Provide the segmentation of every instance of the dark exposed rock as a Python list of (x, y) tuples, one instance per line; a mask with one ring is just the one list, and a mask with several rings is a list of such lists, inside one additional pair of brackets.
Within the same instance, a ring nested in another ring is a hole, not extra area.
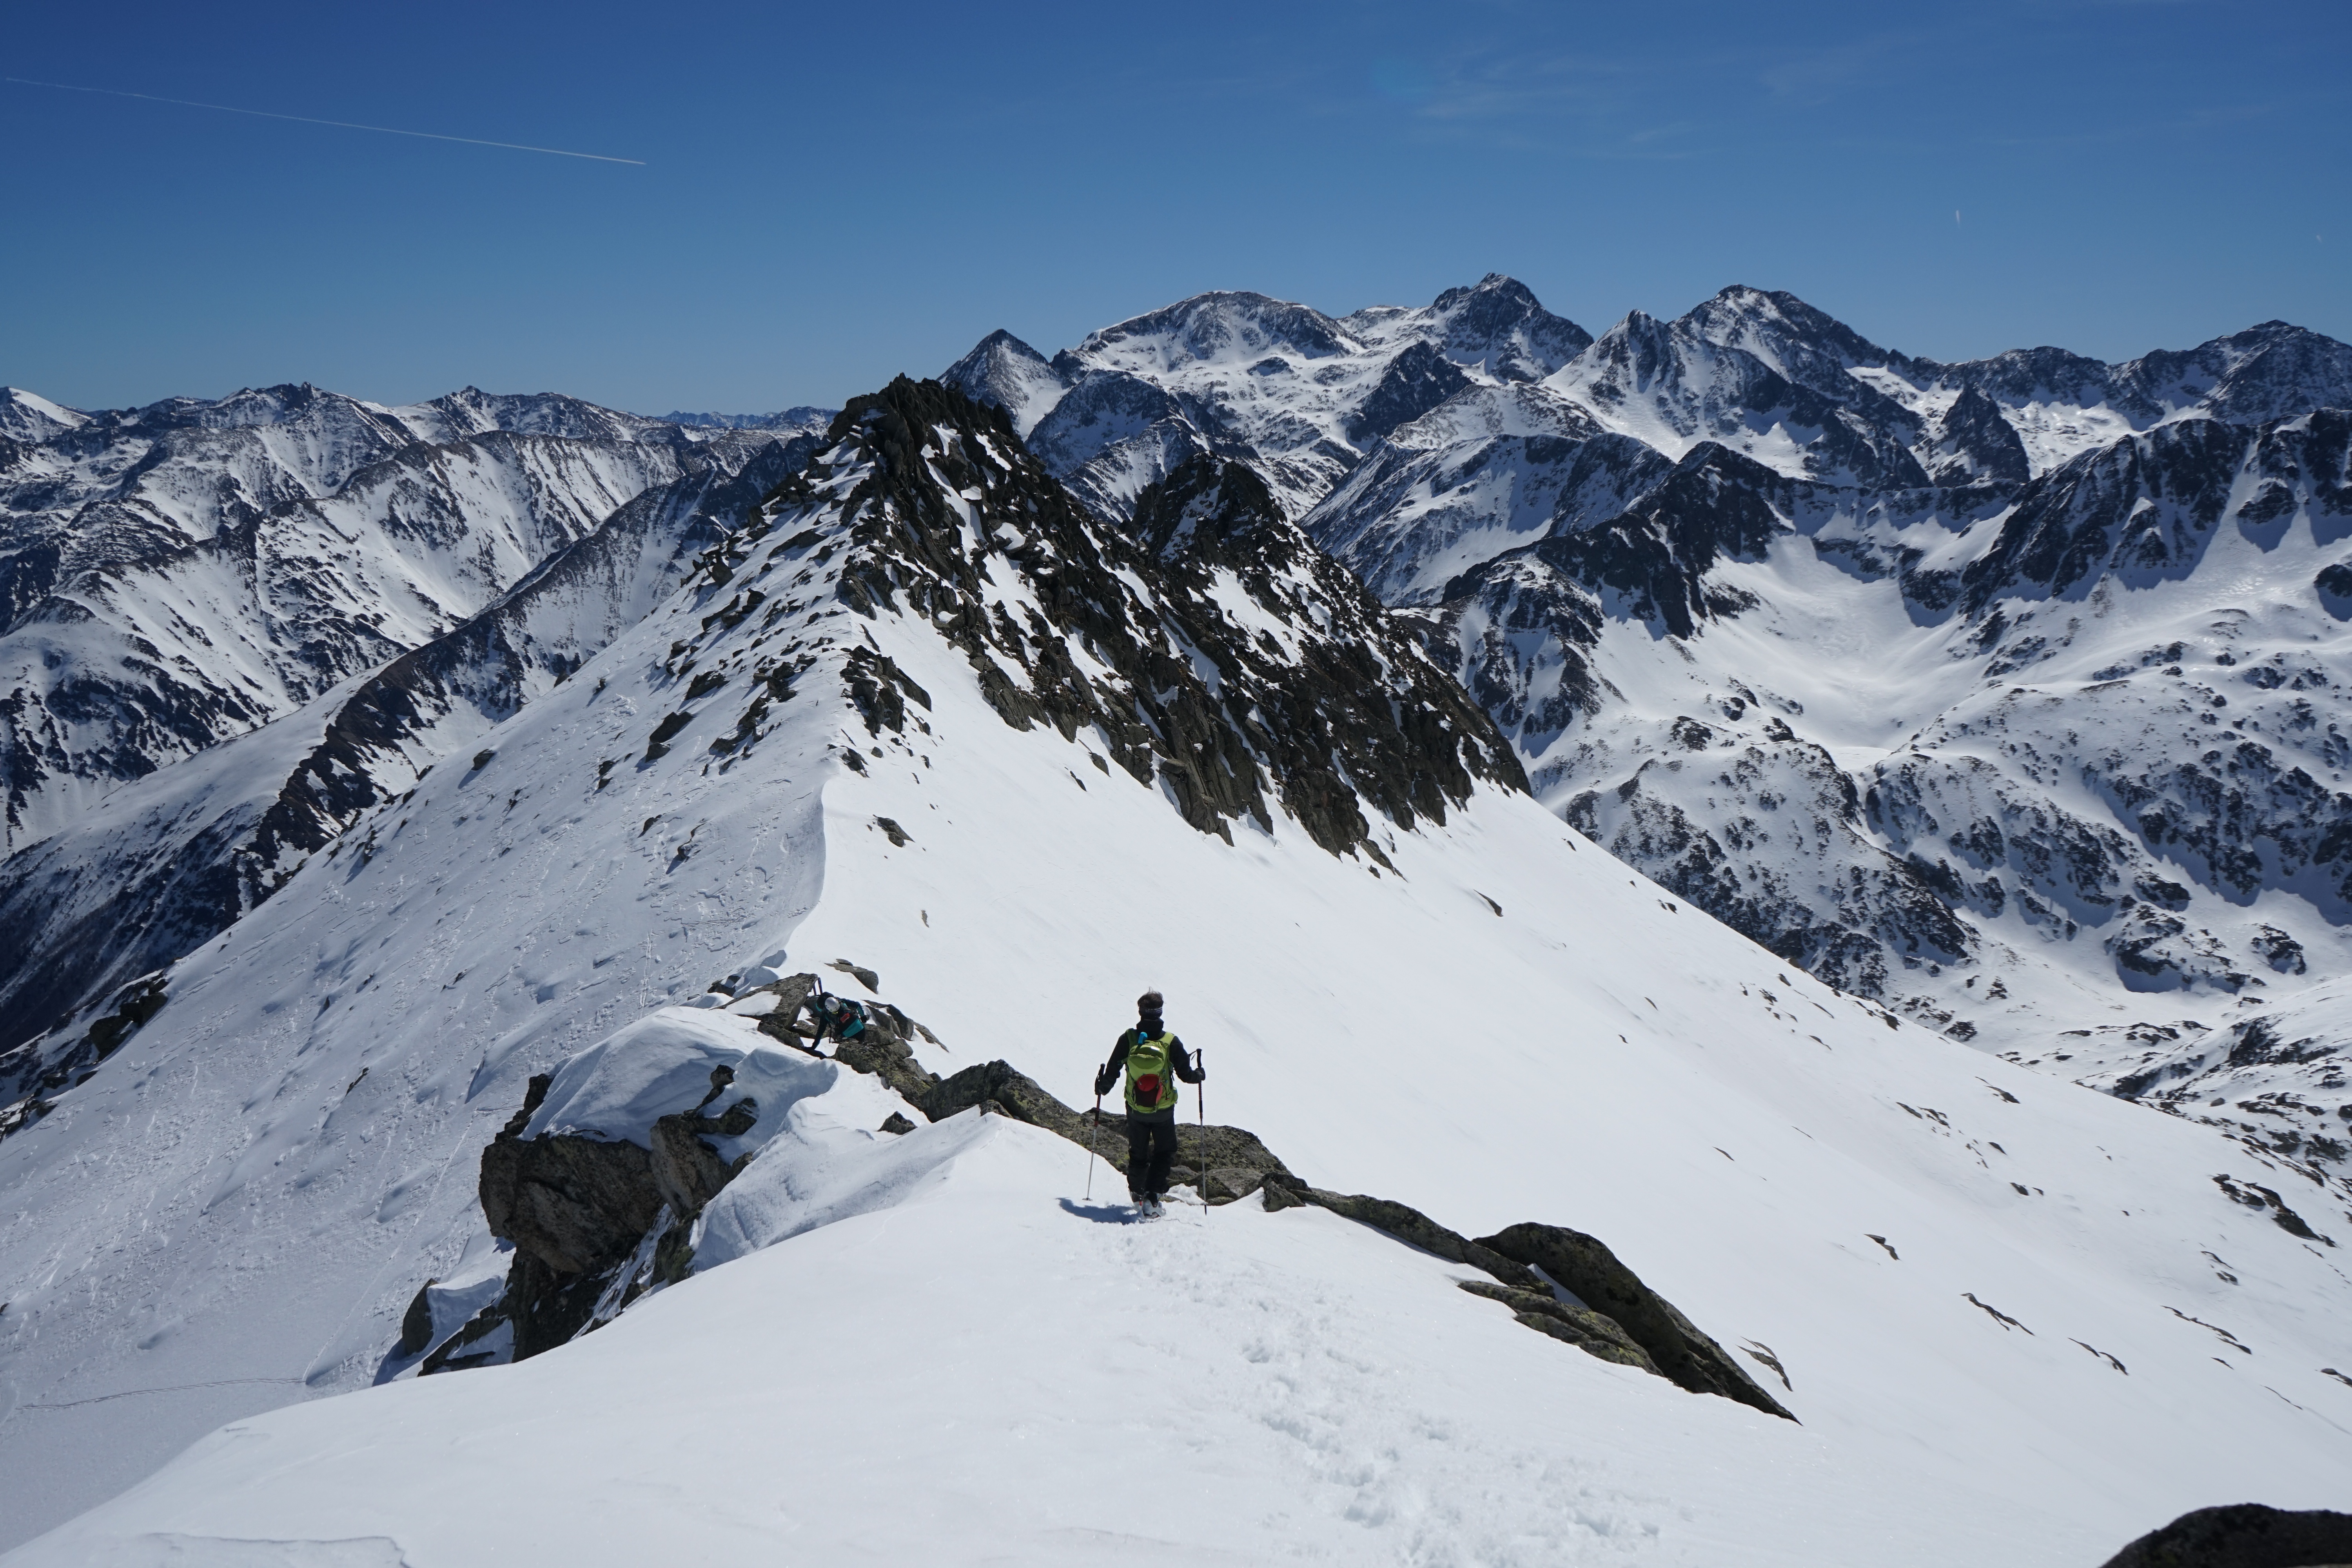
[(2299, 974), (2306, 972), (2307, 965), (2304, 949), (2291, 935), (2273, 927), (2265, 925), (2259, 928), (2250, 945), (2277, 973)]
[[(1265, 815), (1255, 802), (1255, 757), (1264, 759), (1283, 805), (1323, 847), (1339, 854), (1367, 839), (1371, 829), (1359, 804), (1370, 804), (1404, 828), (1424, 816), (1443, 824), (1447, 805), (1466, 799), (1475, 773), (1524, 788), (1509, 749), (1458, 688), (1416, 652), (1362, 587), (1285, 519), (1262, 480), (1244, 466), (1199, 458), (1139, 494), (1129, 532), (1160, 563), (1170, 587), (1162, 605), (1178, 631), (1217, 667), (1224, 712), (1239, 720), (1230, 731), (1241, 744), (1224, 758), (1230, 792), (1203, 766), (1190, 770), (1192, 788), (1227, 816)], [(1219, 570), (1233, 572), (1252, 599), (1297, 626), (1312, 625), (1320, 612), (1339, 611), (1341, 635), (1305, 640), (1297, 658), (1235, 633), (1213, 597)], [(1301, 573), (1312, 578), (1316, 592), (1303, 595), (1295, 583)], [(1484, 734), (1489, 745), (1461, 743)]]
[[(984, 699), (1016, 730), (1050, 725), (1072, 741), (1087, 732), (1138, 782), (1163, 785), (1188, 823), (1228, 839), (1236, 820), (1272, 826), (1269, 790), (1325, 849), (1378, 857), (1373, 813), (1407, 828), (1465, 801), (1478, 780), (1525, 787), (1512, 749), (1398, 623), (1289, 522), (1254, 471), (1201, 456), (1137, 496), (1132, 538), (1103, 528), (1015, 439), (1004, 412), (936, 384), (900, 380), (878, 395), (852, 401), (827, 437), (865, 476), (844, 498), (814, 488), (835, 469), (788, 479), (719, 557), (733, 561), (767, 531), (836, 506), (849, 523), (838, 597), (859, 615), (902, 607), (920, 613), (967, 656)], [(925, 700), (883, 657), (853, 651), (845, 682), (874, 736), (904, 732), (905, 700)], [(1220, 571), (1232, 574), (1260, 607), (1299, 630), (1289, 651), (1231, 619), (1211, 594)], [(991, 597), (988, 574), (1009, 564), (1029, 578), (1038, 603), (1016, 616)], [(1083, 670), (1069, 650), (1080, 647), (1108, 673)], [(1054, 413), (1081, 405), (1083, 384)], [(1131, 577), (1152, 584), (1149, 598), (1129, 585)], [(941, 481), (968, 497), (951, 506)]]
[[(1215, 1124), (1185, 1124), (1180, 1121), (1177, 1126), (1177, 1152), (1171, 1177), (1181, 1184), (1198, 1181), (1204, 1167), (1213, 1191), (1205, 1194), (1212, 1205), (1233, 1201), (1258, 1189), (1262, 1183), (1297, 1180), (1278, 1157), (1247, 1130)], [(1127, 1152), (1127, 1117), (1118, 1111), (1087, 1111), (1080, 1119), (1090, 1131), (1080, 1134), (1116, 1169), (1125, 1173)]]
[(868, 991), (878, 994), (881, 984), (878, 973), (845, 959), (836, 959), (826, 966), (837, 972), (850, 975)]
[(756, 1021), (761, 1032), (787, 1044), (805, 1048), (806, 1038), (794, 1030), (806, 1001), (816, 986), (816, 977), (812, 973), (796, 973), (773, 983), (763, 988), (778, 996), (778, 1005)]
[(2183, 576), (2201, 556), (2225, 506), (2250, 443), (2251, 431), (2218, 420), (2180, 421), (2082, 455), (2027, 485), (1989, 551), (1962, 570), (1969, 613), (1981, 614), (2000, 596), (2068, 596), (2108, 569), (2143, 577)]
[(2352, 619), (2352, 563), (2337, 563), (2321, 570), (2314, 578), (2314, 585), (2328, 613), (2338, 620)]
[(402, 1357), (415, 1356), (425, 1350), (430, 1342), (433, 1325), (429, 1291), (436, 1279), (429, 1279), (419, 1289), (404, 1314), (401, 1332), (395, 1347), (395, 1353)]
[(1002, 1059), (971, 1067), (928, 1087), (914, 1103), (933, 1122), (988, 1101), (994, 1101), (1004, 1115), (1057, 1133), (1077, 1142), (1084, 1142), (1084, 1130), (1079, 1115)]
[(2267, 1210), (2275, 1224), (2289, 1234), (2305, 1241), (2319, 1241), (2331, 1247), (2336, 1245), (2332, 1238), (2316, 1232), (2271, 1188), (2249, 1181), (2242, 1183), (2222, 1173), (2211, 1178), (2226, 1195), (2258, 1211)]
[(690, 1216), (699, 1212), (750, 1161), (748, 1153), (731, 1164), (721, 1159), (706, 1140), (714, 1137), (740, 1137), (756, 1121), (756, 1104), (747, 1098), (730, 1107), (723, 1117), (712, 1121), (695, 1112), (674, 1113), (657, 1119), (651, 1129), (652, 1150), (649, 1173), (656, 1191), (675, 1215)]
[[(1691, 1392), (1717, 1394), (1792, 1421), (1794, 1417), (1748, 1378), (1718, 1345), (1643, 1283), (1596, 1238), (1559, 1227), (1527, 1223), (1477, 1241), (1464, 1237), (1407, 1205), (1375, 1197), (1333, 1194), (1275, 1173), (1264, 1183), (1265, 1205), (1269, 1212), (1311, 1205), (1352, 1219), (1450, 1261), (1479, 1268), (1500, 1282), (1495, 1287), (1465, 1282), (1464, 1289), (1510, 1304), (1521, 1322), (1606, 1359), (1653, 1371)], [(1585, 1304), (1580, 1308), (1556, 1301), (1538, 1269)]]
[(479, 1189), (482, 1206), (492, 1234), (515, 1244), (518, 1256), (537, 1258), (560, 1274), (585, 1274), (618, 1262), (634, 1249), (664, 1205), (652, 1174), (652, 1152), (635, 1143), (568, 1136), (525, 1139), (502, 1133), (484, 1152)]
[(1953, 484), (1989, 480), (2022, 484), (2031, 477), (2030, 463), (2021, 440), (1995, 401), (1976, 387), (1966, 388), (1938, 419), (1927, 436), (1936, 454), (1927, 471), (1932, 483)]
[(60, 1053), (45, 1053), (38, 1038), (0, 1055), (0, 1083), (6, 1083), (19, 1097), (0, 1110), (0, 1139), (44, 1117), (53, 1104), (49, 1096), (85, 1081), (165, 1005), (169, 975), (160, 971), (138, 977), (117, 991), (96, 1009), (98, 1015), (79, 1039)]
[(1560, 1301), (1548, 1291), (1531, 1290), (1476, 1280), (1458, 1281), (1461, 1289), (1509, 1306), (1518, 1322), (1574, 1345), (1595, 1357), (1663, 1376), (1649, 1354), (1615, 1322), (1602, 1314)]
[(937, 1076), (923, 1070), (913, 1060), (910, 1048), (904, 1041), (886, 1042), (877, 1035), (873, 1038), (861, 1037), (837, 1044), (833, 1056), (845, 1066), (882, 1079), (889, 1087), (920, 1109), (923, 1100), (938, 1085)]
[(2289, 1511), (2257, 1504), (2242, 1504), (2194, 1510), (2133, 1542), (2107, 1562), (2104, 1568), (2309, 1568), (2352, 1563), (2352, 1514), (2326, 1510)]
[[(616, 1285), (625, 1287), (625, 1304), (656, 1278), (673, 1282), (690, 1268), (689, 1222), (751, 1158), (723, 1162), (706, 1139), (742, 1136), (757, 1122), (756, 1102), (741, 1097), (714, 1119), (695, 1110), (661, 1116), (651, 1128), (651, 1148), (572, 1135), (520, 1136), (548, 1091), (552, 1075), (534, 1076), (525, 1103), (484, 1152), (478, 1192), (491, 1233), (515, 1245), (504, 1294), (426, 1359), (424, 1373), (459, 1369), (491, 1352), (475, 1350), (501, 1322), (512, 1326), (511, 1360), (522, 1360), (565, 1342), (593, 1325), (599, 1307)], [(705, 1108), (721, 1097), (733, 1071), (715, 1068)], [(649, 1278), (623, 1279), (629, 1265), (644, 1258), (651, 1245)]]
[(871, 735), (878, 735), (883, 729), (902, 732), (906, 723), (906, 698), (928, 710), (931, 706), (929, 694), (902, 672), (892, 659), (863, 647), (850, 649), (844, 676), (845, 687)]
[(1553, 1281), (1617, 1323), (1647, 1352), (1664, 1375), (1688, 1391), (1717, 1394), (1790, 1420), (1795, 1417), (1754, 1383), (1721, 1346), (1695, 1327), (1677, 1309), (1650, 1289), (1598, 1238), (1561, 1227), (1528, 1223), (1514, 1226), (1475, 1244), (1524, 1266), (1540, 1268)]
[(1393, 360), (1348, 426), (1349, 438), (1361, 447), (1433, 408), (1471, 384), (1469, 378), (1429, 342), (1412, 343)]
[[(484, 1152), (478, 1193), (491, 1232), (515, 1246), (504, 1294), (425, 1357), (424, 1373), (457, 1370), (499, 1358), (501, 1327), (510, 1331), (509, 1359), (523, 1360), (592, 1330), (648, 1289), (682, 1280), (692, 1271), (691, 1220), (753, 1157), (725, 1162), (709, 1140), (741, 1137), (757, 1123), (756, 1102), (739, 1097), (714, 1118), (704, 1113), (728, 1098), (734, 1070), (720, 1065), (700, 1106), (656, 1120), (649, 1149), (572, 1135), (521, 1136), (551, 1089), (552, 1074), (533, 1077), (524, 1102)], [(1298, 1178), (1255, 1135), (1238, 1128), (1179, 1124), (1178, 1184), (1192, 1184), (1211, 1205), (1261, 1192), (1268, 1213), (1311, 1204), (1498, 1280), (1463, 1287), (1506, 1305), (1520, 1323), (1603, 1359), (1663, 1375), (1693, 1391), (1720, 1394), (1786, 1415), (1701, 1333), (1591, 1237), (1546, 1226), (1521, 1226), (1483, 1241), (1470, 1240), (1400, 1202), (1316, 1189)], [(868, 1028), (836, 1048), (835, 1060), (893, 1084), (932, 1122), (971, 1110), (1034, 1125), (1091, 1149), (1117, 1172), (1126, 1168), (1125, 1117), (1071, 1109), (1004, 1060), (988, 1061), (941, 1079), (917, 1065), (907, 1038), (919, 1027), (887, 1002), (867, 1005)], [(803, 973), (767, 984), (781, 1004), (760, 1020), (761, 1030), (806, 1050), (814, 1047), (794, 1026), (815, 982)], [(433, 1325), (423, 1290), (404, 1316), (398, 1354), (424, 1351)], [(1540, 1265), (1583, 1303), (1560, 1301), (1529, 1263)], [(917, 1124), (893, 1111), (879, 1131), (904, 1136)]]
[(1520, 1289), (1541, 1290), (1541, 1281), (1527, 1268), (1482, 1243), (1475, 1242), (1441, 1226), (1419, 1211), (1393, 1201), (1360, 1194), (1343, 1194), (1309, 1187), (1295, 1179), (1270, 1176), (1266, 1184), (1270, 1208), (1276, 1186), (1286, 1188), (1287, 1196), (1328, 1209), (1448, 1260), (1481, 1268), (1507, 1285)]

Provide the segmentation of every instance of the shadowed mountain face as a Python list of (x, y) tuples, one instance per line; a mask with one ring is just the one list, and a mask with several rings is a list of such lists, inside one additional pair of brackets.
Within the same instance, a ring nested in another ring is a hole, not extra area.
[(1791, 294), (1733, 286), (1671, 321), (1633, 313), (1591, 341), (1493, 278), (1428, 306), (1328, 318), (1253, 296), (1208, 295), (1109, 329), (1051, 361), (1000, 336), (967, 361), (976, 395), (1034, 410), (1040, 455), (1097, 507), (1123, 515), (1133, 485), (1200, 452), (1252, 467), (1301, 525), (1390, 604), (1414, 609), (1440, 656), (1516, 745), (1539, 795), (1618, 855), (1795, 963), (1982, 1047), (2135, 1094), (2335, 1110), (2352, 1014), (2291, 1050), (2260, 1024), (2263, 1009), (2294, 1002), (2352, 938), (2352, 712), (2342, 695), (2352, 682), (2352, 348), (2281, 321), (2114, 365), (2046, 347), (1947, 365), (1880, 346)]

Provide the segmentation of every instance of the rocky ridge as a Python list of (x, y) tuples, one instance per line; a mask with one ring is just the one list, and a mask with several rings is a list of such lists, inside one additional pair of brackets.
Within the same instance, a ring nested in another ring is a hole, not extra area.
[[(436, 1333), (433, 1280), (420, 1289), (379, 1379), (414, 1369), (428, 1374), (528, 1359), (604, 1326), (643, 1298), (694, 1274), (700, 1218), (709, 1203), (764, 1152), (756, 1148), (728, 1160), (716, 1144), (741, 1138), (760, 1123), (759, 1101), (736, 1090), (736, 1069), (716, 1065), (699, 1104), (654, 1118), (643, 1141), (551, 1132), (524, 1136), (564, 1068), (533, 1077), (525, 1103), (481, 1155), (479, 1201), (491, 1232), (514, 1249), (502, 1293), (452, 1331)], [(1325, 1191), (1300, 1179), (1247, 1131), (1204, 1125), (1182, 1130), (1194, 1152), (1171, 1174), (1212, 1207), (1261, 1193), (1267, 1211), (1318, 1206), (1492, 1278), (1460, 1282), (1465, 1292), (1503, 1304), (1521, 1324), (1598, 1357), (1793, 1420), (1722, 1348), (1591, 1237), (1559, 1226), (1526, 1222), (1474, 1242), (1393, 1200)], [(944, 1079), (917, 1065), (910, 1040), (930, 1031), (879, 999), (866, 1001), (858, 1035), (837, 1043), (830, 1059), (883, 1080), (929, 1123), (965, 1114), (1009, 1116), (1087, 1146), (1114, 1171), (1124, 1170), (1122, 1119), (1075, 1111), (1005, 1061), (979, 1064)], [(822, 1059), (831, 1032), (814, 1004), (822, 990), (814, 972), (762, 979), (731, 976), (702, 1001), (757, 1016), (759, 1034)], [(845, 960), (835, 963), (872, 994), (880, 977)], [(916, 1124), (894, 1110), (877, 1131), (903, 1136)]]
[[(1328, 851), (1384, 860), (1376, 817), (1407, 831), (1423, 816), (1439, 823), (1481, 781), (1517, 789), (1525, 780), (1507, 746), (1402, 627), (1283, 518), (1265, 486), (1241, 467), (1194, 460), (1138, 496), (1134, 540), (1095, 519), (1019, 444), (1003, 412), (937, 384), (898, 380), (882, 394), (852, 401), (828, 433), (829, 449), (772, 492), (755, 520), (705, 558), (709, 583), (729, 592), (725, 604), (674, 651), (678, 677), (695, 668), (705, 641), (758, 613), (777, 620), (826, 567), (836, 600), (854, 613), (914, 612), (964, 655), (997, 714), (1016, 730), (1051, 725), (1068, 741), (1087, 736), (1093, 765), (1161, 788), (1193, 826), (1226, 838), (1244, 820), (1270, 832), (1277, 806)], [(906, 746), (929, 699), (877, 649), (853, 647), (845, 679), (872, 738)], [(734, 586), (736, 568), (772, 533), (785, 537), (760, 576), (788, 560), (803, 570), (780, 587)], [(757, 668), (734, 734), (752, 738), (775, 691)], [(693, 689), (716, 690), (742, 659), (695, 674)], [(759, 668), (773, 671), (803, 651), (793, 642)]]

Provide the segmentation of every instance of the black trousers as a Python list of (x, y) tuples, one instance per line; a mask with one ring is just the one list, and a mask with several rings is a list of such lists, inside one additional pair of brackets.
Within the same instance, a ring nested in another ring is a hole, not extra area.
[(1127, 1119), (1129, 1140), (1128, 1180), (1131, 1196), (1137, 1199), (1164, 1194), (1178, 1146), (1173, 1111), (1166, 1111), (1147, 1119), (1130, 1112)]

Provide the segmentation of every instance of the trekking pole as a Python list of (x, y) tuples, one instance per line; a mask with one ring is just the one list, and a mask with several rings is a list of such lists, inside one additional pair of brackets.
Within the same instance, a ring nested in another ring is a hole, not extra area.
[(1098, 1091), (1096, 1098), (1093, 1120), (1090, 1125), (1088, 1146), (1089, 1153), (1085, 1196), (1085, 1201), (1090, 1202), (1091, 1191), (1091, 1174), (1096, 1157), (1100, 1113), (1101, 1096)]
[(1195, 1066), (1203, 1081), (1196, 1085), (1196, 1105), (1198, 1116), (1199, 1158), (1198, 1192), (1201, 1198), (1204, 1219), (1209, 1208), (1207, 1151), (1205, 1131), (1205, 1051), (1195, 1052)]

